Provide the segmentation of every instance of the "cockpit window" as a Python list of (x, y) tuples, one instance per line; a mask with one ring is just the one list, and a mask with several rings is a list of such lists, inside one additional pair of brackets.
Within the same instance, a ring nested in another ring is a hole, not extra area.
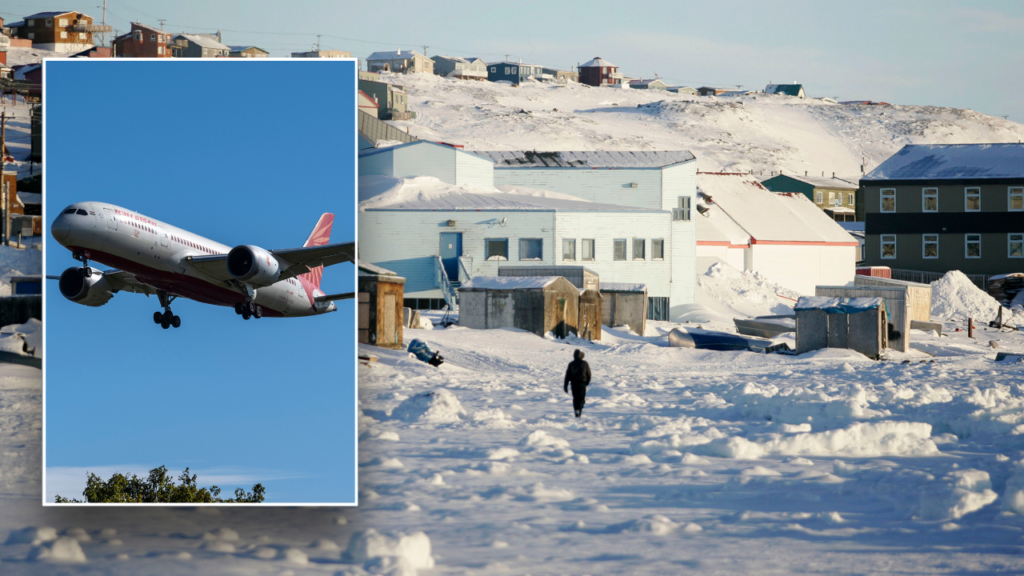
[(77, 209), (76, 214), (81, 215), (88, 215), (88, 213), (86, 210), (82, 209)]
[(69, 208), (62, 212), (62, 214), (74, 214), (76, 211), (77, 210), (73, 208)]

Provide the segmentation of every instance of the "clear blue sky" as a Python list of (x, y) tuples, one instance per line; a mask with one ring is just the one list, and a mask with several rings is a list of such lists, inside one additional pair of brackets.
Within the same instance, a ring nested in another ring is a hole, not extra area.
[[(428, 55), (444, 53), (480, 57), (490, 61), (509, 57), (551, 66), (570, 67), (600, 54), (630, 76), (660, 75), (673, 83), (723, 85), (759, 89), (770, 81), (802, 81), (811, 95), (969, 108), (1024, 123), (1024, 51), (1019, 44), (1024, 32), (1024, 3), (1018, 0), (960, 1), (938, 0), (864, 0), (857, 2), (735, 0), (731, 2), (660, 0), (642, 3), (586, 1), (497, 3), (458, 1), (442, 5), (406, 0), (392, 0), (384, 10), (378, 3), (317, 0), (285, 4), (263, 0), (179, 0), (175, 2), (109, 0), (107, 21), (124, 33), (135, 19), (154, 25), (163, 17), (167, 31), (222, 31), (225, 44), (256, 44), (279, 56), (310, 48), (320, 33), (323, 48), (348, 50), (362, 59), (374, 50), (418, 49), (428, 44)], [(0, 1), (0, 16), (18, 18), (47, 4), (23, 0)], [(100, 17), (97, 0), (65, 0), (58, 5)]]
[[(171, 307), (182, 319), (182, 328), (163, 330), (151, 320), (159, 299), (121, 292), (99, 309), (71, 303), (61, 296), (54, 281), (49, 281), (47, 300), (46, 466), (140, 472), (164, 464), (176, 475), (189, 465), (204, 486), (217, 479), (226, 492), (261, 481), (267, 488), (268, 502), (353, 503), (356, 491), (355, 316), (352, 300), (338, 302), (339, 312), (308, 318), (244, 320), (231, 309), (179, 299)], [(268, 249), (300, 247), (323, 212), (335, 213), (331, 242), (355, 240), (355, 63), (335, 61), (256, 62), (235, 60), (154, 62), (79, 60), (48, 62), (46, 73), (46, 274), (57, 275), (78, 262), (49, 235), (49, 224), (62, 207), (80, 200), (114, 203), (229, 245), (255, 244)], [(354, 291), (355, 267), (345, 263), (326, 268), (321, 289), (328, 294)], [(77, 491), (63, 496), (80, 496), (85, 474)]]

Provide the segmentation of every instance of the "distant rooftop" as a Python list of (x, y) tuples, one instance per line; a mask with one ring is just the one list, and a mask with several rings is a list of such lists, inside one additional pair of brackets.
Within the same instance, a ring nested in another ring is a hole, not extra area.
[(426, 199), (414, 198), (401, 199), (385, 205), (365, 209), (370, 210), (397, 211), (542, 211), (599, 212), (657, 212), (661, 210), (597, 203), (584, 201), (541, 197), (522, 194), (500, 193), (489, 194), (452, 191), (443, 195)]
[(617, 66), (599, 57), (596, 57), (591, 60), (579, 66), (580, 68), (589, 67), (617, 67)]
[(907, 145), (876, 168), (861, 180), (866, 181), (907, 180), (955, 180), (1018, 179), (1024, 178), (1024, 143), (1002, 143), (996, 144)]
[(855, 190), (859, 188), (858, 183), (835, 177), (825, 177), (805, 176), (790, 174), (780, 174), (780, 176), (788, 177), (813, 186), (817, 188), (827, 188)]
[(424, 56), (413, 50), (397, 50), (395, 51), (380, 51), (372, 53), (367, 59), (367, 61), (378, 60), (402, 60), (411, 58), (416, 55)]
[(183, 34), (178, 35), (179, 37), (183, 37), (197, 45), (206, 48), (225, 50), (230, 51), (230, 48), (214, 39), (210, 38), (209, 35), (191, 34)]
[(660, 168), (694, 160), (694, 155), (687, 151), (560, 151), (556, 152), (518, 151), (474, 151), (475, 154), (488, 158), (494, 162), (496, 168), (525, 167), (595, 168)]

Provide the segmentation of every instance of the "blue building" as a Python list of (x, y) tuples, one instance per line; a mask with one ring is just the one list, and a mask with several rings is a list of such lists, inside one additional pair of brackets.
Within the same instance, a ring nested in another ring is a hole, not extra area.
[(494, 82), (505, 81), (517, 86), (524, 81), (532, 77), (539, 79), (544, 72), (544, 67), (537, 65), (525, 64), (521, 62), (496, 62), (487, 64), (488, 80)]

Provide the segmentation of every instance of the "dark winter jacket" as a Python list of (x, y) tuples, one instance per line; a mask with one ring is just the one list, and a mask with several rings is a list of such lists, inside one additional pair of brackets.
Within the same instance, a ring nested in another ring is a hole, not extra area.
[(587, 362), (583, 361), (584, 353), (577, 349), (574, 354), (574, 360), (569, 363), (564, 382), (564, 391), (568, 392), (569, 385), (572, 384), (574, 391), (580, 389), (585, 390), (586, 386), (589, 385), (591, 378), (591, 371)]

